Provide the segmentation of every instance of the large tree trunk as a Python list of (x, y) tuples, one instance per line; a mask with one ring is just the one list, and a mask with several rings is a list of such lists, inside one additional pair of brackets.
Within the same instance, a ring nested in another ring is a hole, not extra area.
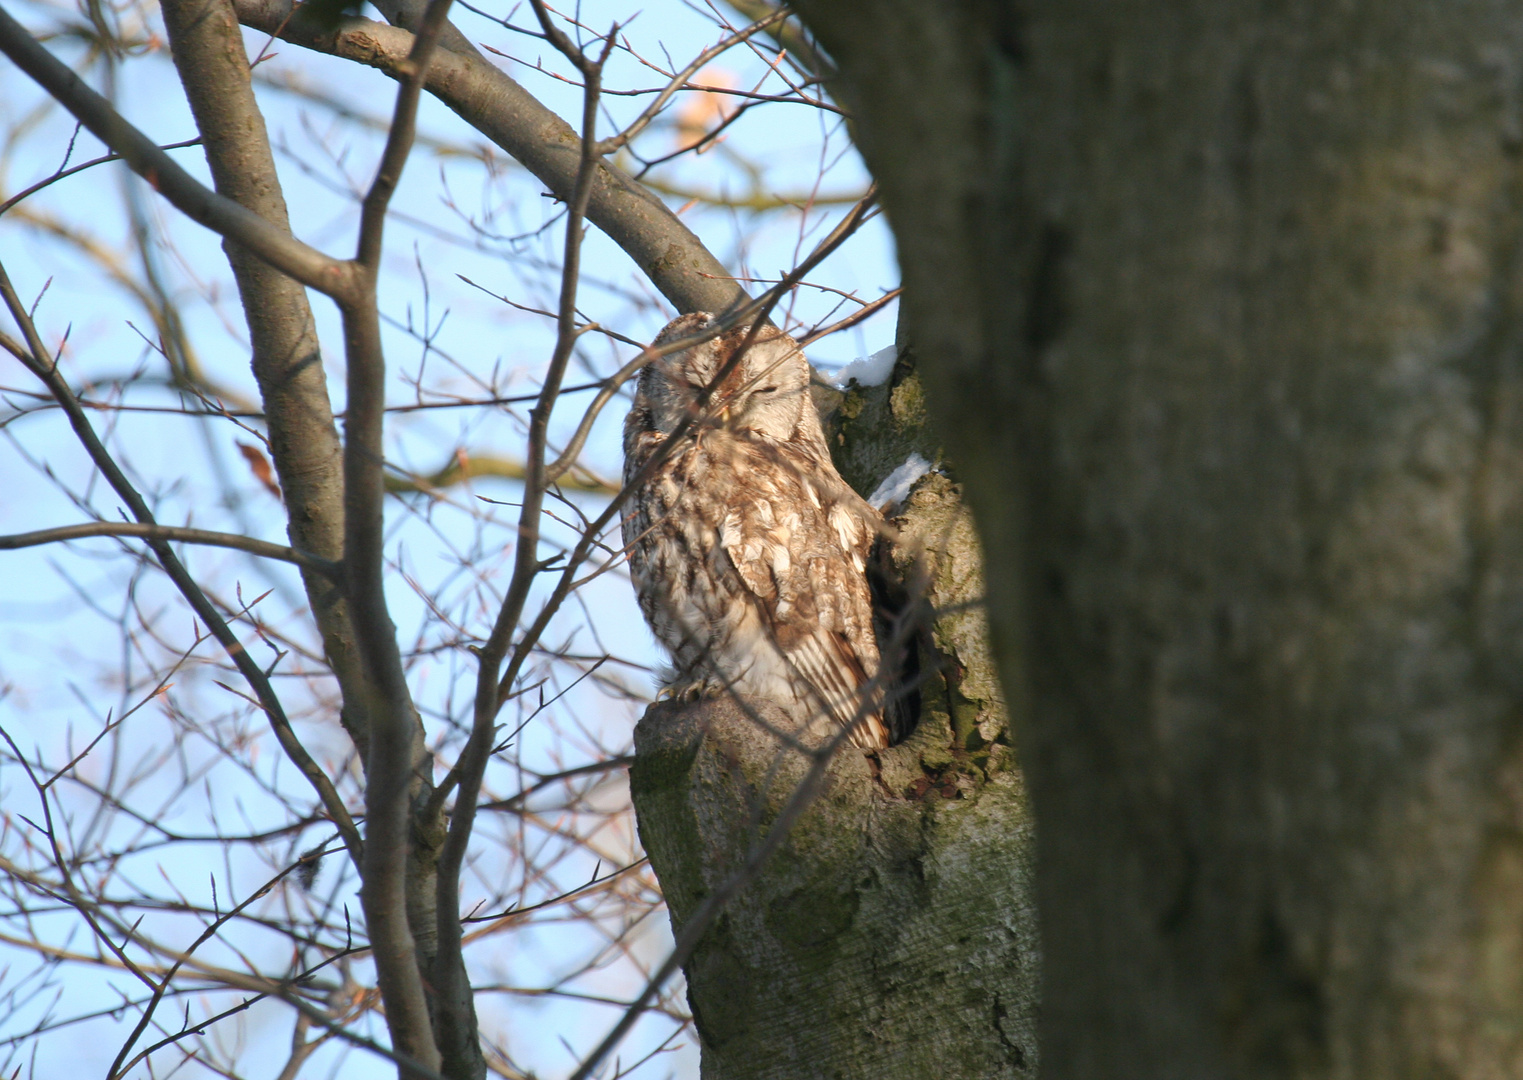
[(1523, 425), (1523, 281), (1519, 280), (1522, 11), (1517, 4), (1283, 2), (799, 0), (798, 8), (840, 65), (842, 90), (894, 226), (930, 401), (984, 537), (995, 643), (1036, 812), (1044, 962), (1043, 1073), (1051, 1078), (1523, 1077)]

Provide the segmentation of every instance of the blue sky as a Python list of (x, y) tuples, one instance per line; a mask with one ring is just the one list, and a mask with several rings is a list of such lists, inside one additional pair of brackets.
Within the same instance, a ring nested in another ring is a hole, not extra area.
[[(534, 390), (553, 341), (548, 319), (508, 307), (489, 292), (531, 307), (552, 308), (563, 232), (540, 185), (433, 99), (424, 98), (419, 143), (393, 204), (382, 287), (391, 404)], [(176, 406), (143, 306), (117, 278), (141, 279), (125, 200), (139, 199), (164, 289), (176, 301), (200, 365), (231, 407), (257, 400), (236, 295), (217, 241), (111, 163), (59, 182), (0, 220), (0, 256), (27, 303), (43, 292), (35, 317), (48, 343), (68, 338), (63, 370), (92, 396), (124, 401), (138, 407)], [(102, 540), (0, 554), (0, 722), (25, 751), (59, 763), (151, 690), (152, 667), (191, 640), (191, 618), (161, 580)], [(391, 506), (392, 610), (402, 641), (420, 647), (409, 674), (433, 726), (459, 713), (471, 660), (443, 631), (423, 594), (444, 598), (468, 634), (491, 620), (482, 599), (505, 580), (515, 484), (486, 478), (430, 504)], [(395, 86), (381, 74), (247, 34), (250, 55), (266, 51), (258, 87), (297, 236), (338, 256), (352, 251), (358, 208), (352, 192), (370, 181), (382, 134), (286, 88), (304, 85), (359, 116), (386, 120)], [(142, 490), (153, 493), (160, 519), (284, 540), (284, 511), (251, 472), (239, 444), (257, 447), (257, 428), (148, 412), (95, 415)], [(750, 110), (715, 149), (659, 171), (663, 183), (699, 192), (854, 193), (868, 183), (838, 116), (791, 103)], [(1, 532), (12, 533), (118, 514), (57, 412), (11, 418), (0, 432)], [(824, 235), (844, 207), (750, 213), (677, 198), (669, 201), (723, 261), (739, 275), (774, 279)], [(509, 458), (521, 455), (523, 411), (474, 408), (392, 414), (386, 455), (402, 468), (429, 474), (457, 454)], [(547, 1076), (563, 1075), (616, 1018), (614, 1009), (581, 1001), (483, 996), (480, 1008), (504, 1031), (517, 1060)], [(624, 745), (640, 706), (585, 680), (520, 735), (508, 757), (539, 771)], [(623, 578), (607, 574), (553, 625), (552, 641), (629, 661), (601, 671), (646, 694), (656, 654)], [(157, 746), (190, 723), (246, 731), (272, 791), (300, 791), (260, 727), (211, 686), (216, 652), (201, 648), (202, 668), (130, 719), (134, 750)], [(0, 123), (10, 135), (0, 165), (0, 198), (50, 174), (64, 157), (74, 125), (7, 62), (0, 60)], [(581, 310), (626, 336), (647, 341), (673, 313), (611, 242), (588, 232)], [(581, 4), (581, 22), (601, 29), (618, 19), (633, 50), (655, 64), (682, 63), (718, 38), (711, 12), (664, 0), (639, 9), (604, 2)], [(195, 133), (165, 49), (150, 43), (116, 67), (116, 94), (123, 113), (163, 144)], [(562, 79), (570, 67), (543, 42), (458, 7), (454, 21), (540, 99), (568, 118), (579, 113), (579, 91)], [(553, 922), (507, 935), (476, 959), (477, 971), (525, 986), (597, 949), (584, 927)], [(188, 552), (194, 571), (245, 602), (265, 593), (260, 614), (302, 638), (299, 581), (289, 570), (227, 551)], [(898, 284), (890, 237), (880, 218), (809, 277), (812, 282), (871, 300)], [(269, 876), (268, 857), (162, 849), (136, 869), (204, 894), (208, 871), (234, 893)], [(99, 1075), (115, 1052), (122, 1028), (109, 1019), (36, 1039), (36, 1075)], [(189, 832), (219, 814), (278, 819), (279, 803), (237, 772), (169, 810)], [(273, 1075), (284, 1058), (291, 1014), (271, 1004), (240, 1020), (250, 1075)], [(810, 349), (815, 363), (832, 367), (893, 342), (893, 305), (879, 315)], [(601, 476), (617, 477), (623, 402), (615, 402), (598, 423), (583, 460)], [(331, 303), (312, 297), (336, 408), (343, 404), (341, 339)], [(634, 353), (629, 346), (591, 339), (567, 380), (574, 384), (607, 375)], [(316, 754), (338, 768), (347, 740), (316, 705), (300, 729)], [(763, 58), (733, 49), (705, 77), (749, 88), (766, 74)], [(621, 51), (605, 79), (611, 88), (661, 87), (665, 77)], [(577, 982), (587, 993), (631, 993), (638, 974), (617, 959)], [(83, 969), (63, 976), (71, 1009), (90, 999), (115, 1004), (105, 976)], [(840, 295), (808, 287), (795, 293), (788, 314), (805, 326), (827, 317)], [(36, 798), (15, 766), (0, 769), (0, 800), (9, 813), (34, 813)], [(28, 407), (36, 387), (18, 363), (2, 358), (0, 374), (9, 409)], [(32, 4), (10, 9), (39, 32), (79, 17), (73, 11)], [(635, 937), (637, 957), (651, 963), (667, 946), (663, 914)], [(692, 1048), (656, 1060), (637, 1075), (697, 1075)], [(207, 738), (184, 738), (184, 753), (211, 776), (225, 777)], [(633, 117), (648, 97), (608, 97), (604, 134)], [(627, 820), (618, 818), (597, 839), (613, 857), (635, 850)], [(668, 123), (651, 128), (635, 146), (653, 156), (673, 148), (677, 134)], [(671, 1025), (652, 1020), (624, 1047), (624, 1061), (665, 1036)], [(597, 860), (583, 851), (536, 888), (563, 886)], [(336, 1066), (344, 1077), (385, 1075), (376, 1059), (353, 1053)], [(157, 14), (126, 5), (118, 16), (128, 30), (152, 34)], [(93, 239), (95, 258), (48, 229), (50, 220)], [(573, 427), (585, 394), (565, 400), (555, 431)], [(70, 160), (97, 157), (102, 147), (81, 132)], [(533, 25), (528, 7), (492, 9), (518, 26)], [(174, 152), (196, 176), (207, 175), (196, 148)], [(37, 1019), (37, 1004), (13, 1017), (2, 1039)], [(302, 1075), (328, 1075), (334, 1063), (318, 1053)], [(78, 62), (78, 42), (53, 40), (54, 52)], [(596, 796), (612, 808), (625, 796), (614, 782)], [(89, 803), (78, 790), (62, 796), (82, 816)], [(512, 793), (512, 767), (488, 780)], [(147, 808), (158, 779), (150, 774), (139, 790)], [(158, 631), (124, 639), (121, 622)], [(80, 769), (110, 776), (110, 763), (85, 761)], [(67, 918), (43, 928), (65, 939)], [(187, 930), (165, 917), (167, 939)], [(596, 514), (597, 496), (572, 499)], [(253, 934), (247, 948), (278, 949)], [(103, 87), (101, 64), (85, 74)]]

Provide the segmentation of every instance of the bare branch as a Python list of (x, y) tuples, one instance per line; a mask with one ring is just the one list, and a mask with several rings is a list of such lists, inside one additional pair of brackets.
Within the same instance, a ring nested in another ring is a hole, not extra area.
[(811, 329), (797, 340), (802, 349), (814, 342), (864, 321), (901, 296), (903, 288), (895, 288), (877, 299), (866, 304), (850, 315), (828, 325)]
[[(778, 300), (791, 289), (863, 224), (876, 198), (876, 190), (870, 190), (820, 244), (808, 258), (759, 298), (743, 306), (704, 333), (674, 341), (661, 348), (648, 347), (611, 377), (589, 406), (561, 457), (545, 471), (547, 478), (553, 481), (573, 465), (598, 415), (622, 385), (648, 363), (659, 356), (686, 348), (754, 318), (758, 321), (765, 320)], [(737, 363), (744, 350), (740, 349), (733, 354), (730, 364)]]
[(545, 789), (579, 776), (592, 775), (628, 767), (634, 760), (632, 754), (616, 757), (541, 777), (533, 784), (509, 798), (480, 804), (478, 809), (496, 811), (513, 811), (522, 807), (530, 797)]
[(407, 56), (395, 72), (401, 82), (393, 120), (375, 178), (363, 201), (356, 262), (374, 273), (379, 259), (386, 211), (412, 147), (416, 131), (416, 113), (427, 70), (446, 21), (449, 8), (449, 0), (432, 0)]
[(113, 1080), (127, 1072), (122, 1064), (134, 1044), (151, 1023), (154, 1012), (174, 978), (185, 962), (202, 944), (216, 936), (219, 930), (257, 900), (264, 896), (275, 884), (293, 870), (294, 866), (286, 868), (262, 887), (253, 891), (240, 903), (209, 923), (185, 951), (183, 956), (176, 959), (161, 977), (138, 1022), (125, 1040), (107, 1073), (107, 1080)]
[[(504, 74), (425, 0), (375, 0), (389, 21), (295, 19), (290, 0), (161, 0), (162, 22), (218, 194), (289, 233), (274, 153), (290, 158), (289, 195), (320, 189), (359, 213), (359, 228), (337, 260), (348, 392), (333, 403), (306, 288), (233, 233), (223, 237), (239, 293), (233, 296), (203, 240), (142, 210), (140, 185), (119, 170), (133, 233), (124, 253), (107, 226), (115, 206), (70, 207), (59, 181), (119, 156), (74, 164), (84, 128), (46, 97), (3, 134), (0, 149), (39, 183), (0, 222), (39, 233), (42, 257), (77, 255), (110, 292), (39, 365), (31, 345), (0, 338), (47, 386), (0, 387), (4, 448), (76, 509), (44, 519), (77, 524), (0, 538), (0, 549), (56, 542), (10, 561), (47, 567), (65, 587), (66, 616), (120, 637), (120, 649), (42, 638), (75, 702), (19, 718), (51, 725), (26, 752), (55, 805), (42, 826), (13, 812), (0, 825), (0, 944), (31, 950), (33, 986), (53, 990), (74, 970), (136, 974), (110, 1020), (92, 1004), (57, 1009), (8, 979), (0, 1006), (0, 1071), (8, 1075), (22, 1046), (126, 1021), (116, 1071), (248, 1073), (234, 1029), (255, 1001), (286, 1011), (270, 1072), (292, 1077), (360, 1047), (409, 1080), (542, 1074), (544, 1051), (476, 1007), (482, 993), (555, 995), (576, 1009), (629, 1008), (628, 980), (648, 989), (628, 1018), (661, 1052), (693, 1022), (639, 938), (664, 911), (660, 885), (639, 849), (621, 771), (630, 761), (623, 720), (649, 701), (650, 658), (622, 626), (627, 559), (615, 532), (628, 490), (609, 470), (606, 411), (650, 359), (711, 335), (650, 347), (648, 325), (666, 306), (713, 312), (712, 334), (762, 327), (777, 304), (797, 297), (820, 328), (868, 300), (829, 274), (823, 304), (804, 275), (875, 212), (870, 194), (845, 214), (816, 212), (835, 196), (800, 198), (790, 214), (677, 217), (670, 209), (694, 193), (647, 188), (610, 165), (603, 152), (656, 150), (684, 92), (734, 95), (727, 125), (684, 110), (679, 131), (703, 123), (707, 185), (767, 196), (733, 117), (798, 122), (798, 105), (822, 111), (820, 170), (835, 160), (841, 115), (761, 37), (788, 25), (775, 5), (763, 30), (732, 27), (708, 2), (683, 9), (706, 24), (690, 54), (647, 61), (627, 36), (543, 5), (497, 22), (563, 51), (543, 75), (586, 90), (567, 125)], [(261, 693), (226, 673), (247, 664), (208, 650), (215, 625), (153, 574), (161, 547), (189, 562), (205, 600), (253, 650), (251, 632), (275, 655), (264, 674), (347, 806), (365, 805), (360, 870), (322, 854), (336, 845), (326, 804), (290, 782), (290, 756), (269, 753)], [(35, 17), (57, 19), (58, 33), (36, 36), (115, 104), (121, 76), (163, 63), (144, 48), (155, 18), (87, 1), (88, 16), (49, 0)], [(166, 527), (123, 511), (99, 470), (55, 469), (58, 421), (80, 415), (114, 453), (152, 436), (155, 453), (119, 466)], [(444, 266), (436, 240), (466, 255), (502, 254), (513, 311), (459, 300), (463, 267)], [(490, 985), (468, 977), (510, 935), (551, 933), (566, 959), (548, 975), (511, 966)], [(249, 41), (240, 22), (383, 71), (399, 83), (391, 116), (375, 120), (374, 74), (339, 71), (292, 48), (268, 68), (275, 39)], [(412, 147), (436, 150), (441, 204), (461, 227), (442, 226), (398, 187)], [(530, 168), (528, 178), (483, 139), (430, 139), (416, 110), (425, 88)], [(600, 225), (656, 283), (587, 263), (587, 226)], [(116, 286), (156, 320), (117, 352)], [(724, 49), (749, 71), (740, 90), (691, 74)], [(735, 232), (735, 268), (714, 259), (682, 222)], [(314, 125), (298, 99), (268, 98), (269, 130), (253, 92), (269, 70), (284, 88), (324, 110)], [(608, 1025), (576, 1016), (566, 1030), (578, 1060)], [(173, 458), (156, 452), (188, 428), (205, 437), (209, 453)], [(782, 280), (753, 264), (780, 241), (796, 251)], [(247, 595), (227, 571), (250, 564), (273, 590)], [(655, 72), (612, 86), (614, 52)], [(299, 870), (253, 904), (246, 889), (283, 867)], [(203, 542), (254, 558), (188, 557), (178, 544)], [(524, 351), (545, 319), (554, 344), (527, 368)], [(239, 396), (236, 368), (251, 357), (260, 397)], [(660, 1074), (659, 1062), (610, 1064), (599, 1075)], [(299, 568), (306, 596), (261, 560), (269, 556)], [(244, 456), (230, 473), (213, 459), (234, 435)], [(399, 227), (420, 238), (414, 259), (398, 259)], [(21, 597), (44, 623), (60, 597)], [(555, 202), (542, 225), (536, 218), (536, 177)], [(349, 146), (353, 132), (381, 133), (370, 156)], [(791, 730), (771, 724), (781, 746), (813, 753)], [(482, 475), (512, 481), (510, 495), (487, 485), (459, 486)], [(59, 274), (73, 301), (89, 279)], [(0, 771), (21, 759), (0, 740)], [(756, 830), (734, 850), (741, 859), (764, 835)], [(371, 105), (344, 104), (364, 84)], [(225, 860), (210, 882), (199, 861)], [(207, 963), (212, 944), (235, 961)], [(64, 935), (95, 933), (82, 950)], [(208, 469), (220, 499), (204, 499)]]
[[(789, 56), (798, 66), (811, 75), (829, 80), (835, 77), (837, 73), (834, 63), (817, 45), (796, 21), (783, 23), (770, 30), (769, 35)], [(770, 13), (779, 10), (778, 6), (764, 0), (726, 0), (727, 5), (753, 21), (763, 19)]]
[[(369, 691), (370, 740), (366, 771), (367, 845), (362, 897), (389, 1031), (397, 1051), (433, 1072), (441, 1068), (440, 1046), (435, 1038), (407, 902), (412, 797), (423, 758), (421, 724), (412, 703), (384, 591), (384, 435), (385, 370), (376, 293), (384, 214), (411, 149), (419, 97), (451, 0), (431, 0), (424, 22), (403, 65), (391, 132), (375, 180), (364, 202), (356, 265), (363, 289), (341, 304), (346, 346), (348, 402), (344, 454), (345, 506), (345, 554), (350, 612)], [(415, 1072), (404, 1066), (400, 1074), (406, 1078)]]
[(323, 574), (336, 581), (342, 581), (342, 567), (339, 563), (289, 547), (239, 535), (192, 528), (139, 522), (96, 522), (65, 526), (19, 534), (0, 535), (0, 550), (10, 550), (88, 537), (105, 536), (130, 537), (216, 546), (240, 550), (262, 557), (288, 562)]
[(620, 149), (644, 131), (666, 106), (671, 98), (686, 87), (690, 78), (706, 64), (729, 49), (782, 21), (789, 15), (785, 9), (779, 9), (768, 14), (744, 29), (701, 52), (686, 66), (675, 74), (668, 83), (634, 121), (621, 132), (597, 143), (596, 152), (600, 155), (610, 154)]
[[(20, 202), (59, 181), (101, 164), (123, 160), (121, 154), (110, 153), (72, 167), (59, 170), (52, 175), (27, 187), (8, 199), (0, 203), (0, 216), (4, 214)], [(160, 146), (159, 149), (165, 151), (200, 145), (202, 141), (199, 135), (197, 138)]]
[[(241, 247), (229, 244), (226, 254), (236, 280), (253, 351), (252, 367), (260, 389), (271, 454), (289, 512), (286, 525), (294, 547), (336, 562), (343, 554), (343, 504), (341, 452), (312, 311), (304, 287)], [(161, 6), (175, 64), (205, 145), (206, 157), (218, 192), (261, 216), (275, 228), (289, 233), (288, 211), (261, 114), (253, 94), (241, 30), (228, 0), (164, 0)], [(342, 696), (340, 719), (362, 756), (368, 748), (366, 697), (352, 629), (341, 591), (325, 580), (306, 579), (306, 593)]]
[[(333, 784), (296, 737), (283, 708), (265, 673), (257, 666), (217, 610), (165, 541), (149, 539), (149, 544), (170, 579), (216, 637), (256, 695), (283, 750), (306, 776), (344, 837), (350, 854), (359, 863), (362, 847), (358, 832)], [(23, 335), (31, 354), (20, 359), (45, 384), (68, 416), (75, 433), (97, 467), (140, 524), (157, 525), (147, 505), (101, 443), (46, 350), (28, 312), (18, 298), (4, 267), (0, 264), (0, 293)]]
[(120, 116), (110, 103), (35, 40), (9, 13), (0, 7), (0, 50), (74, 115), (87, 128), (127, 162), (130, 168), (191, 219), (240, 243), (282, 271), (329, 295), (340, 296), (350, 288), (348, 265), (311, 248), (239, 204), (213, 193), (193, 178), (151, 140)]
[[(704, 310), (722, 313), (746, 298), (744, 292), (731, 278), (728, 270), (656, 195), (607, 162), (599, 164), (588, 200), (587, 219), (608, 235), (650, 279), (653, 285), (681, 312)], [(579, 138), (569, 125), (511, 78), (472, 50), (468, 56), (447, 50), (432, 58), (426, 88), (470, 124), (520, 163), (562, 201), (571, 201), (579, 168)], [(362, 63), (398, 77), (413, 40), (409, 31), (363, 19), (348, 19), (336, 33), (321, 35), (290, 23), (290, 0), (235, 0), (241, 22), (295, 44)]]
[[(479, 651), (471, 733), (452, 773), (458, 777), (456, 805), (438, 863), (437, 898), (440, 946), (433, 973), (447, 1012), (455, 1012), (452, 1024), (469, 1020), (469, 1036), (474, 1039), (474, 1010), (466, 1009), (471, 997), (460, 956), (459, 879), (473, 827), (483, 777), (494, 741), (495, 721), (502, 701), (498, 675), (532, 586), (542, 568), (538, 556), (542, 509), (549, 481), (545, 473), (549, 423), (579, 331), (576, 310), (583, 228), (597, 162), (596, 129), (601, 74), (617, 36), (617, 25), (606, 36), (599, 58), (591, 61), (561, 36), (560, 45), (585, 76), (580, 163), (566, 222), (556, 345), (538, 399), (530, 414), (526, 471), (512, 577), (489, 639)], [(544, 23), (548, 19), (536, 0), (536, 9)]]
[[(447, 463), (433, 472), (424, 474), (388, 473), (386, 480), (387, 492), (394, 494), (441, 490), (476, 478), (491, 477), (522, 481), (528, 474), (522, 461), (462, 451), (452, 455)], [(569, 477), (564, 470), (549, 479), (565, 489), (607, 496), (615, 495), (619, 489), (617, 485), (574, 466)]]

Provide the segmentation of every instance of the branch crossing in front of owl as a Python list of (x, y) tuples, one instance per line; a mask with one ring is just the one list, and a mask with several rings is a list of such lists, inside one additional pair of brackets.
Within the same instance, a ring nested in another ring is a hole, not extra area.
[[(809, 367), (795, 340), (767, 325), (754, 335), (743, 325), (704, 342), (660, 356), (642, 370), (624, 434), (625, 484), (640, 480), (623, 521), (623, 534), (640, 607), (653, 632), (671, 654), (673, 670), (662, 693), (680, 700), (721, 694), (774, 703), (804, 730), (817, 734), (847, 728), (849, 742), (863, 748), (886, 748), (892, 739), (888, 680), (881, 676), (866, 563), (884, 526), (881, 515), (845, 483), (834, 466), (809, 391)], [(714, 316), (695, 312), (672, 321), (655, 340), (659, 347), (713, 328)]]

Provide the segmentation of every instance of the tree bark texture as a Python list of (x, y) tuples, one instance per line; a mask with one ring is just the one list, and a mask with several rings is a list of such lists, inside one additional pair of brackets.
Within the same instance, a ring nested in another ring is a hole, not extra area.
[(1045, 977), (1041, 1024), (1044, 1075), (1062, 1078), (1514, 1077), (1523, 1075), (1523, 432), (1523, 280), (1520, 276), (1523, 12), (1515, 3), (957, 2), (798, 0), (801, 13), (840, 66), (840, 86), (895, 230), (929, 405), (969, 495), (988, 554), (989, 615), (1036, 814)]
[[(983, 591), (978, 543), (954, 478), (935, 472), (921, 479), (895, 519), (901, 533), (894, 555), (900, 574), (928, 576), (928, 600), (943, 612), (922, 644), (921, 722), (907, 742), (874, 754), (843, 746), (830, 763), (821, 792), (747, 887), (723, 907), (684, 966), (703, 1055), (703, 1075), (710, 1080), (816, 1077), (1022, 1078), (1037, 1075), (1036, 1021), (1039, 977), (1027, 793), (1016, 763), (978, 599)], [(746, 708), (720, 699), (695, 705), (657, 704), (638, 725), (631, 781), (642, 841), (657, 871), (679, 935), (705, 897), (723, 888), (805, 778), (810, 760), (763, 730)], [(868, 493), (912, 451), (936, 458), (913, 365), (906, 357), (889, 386), (824, 393), (843, 476)], [(745, 705), (785, 731), (790, 725), (761, 701)]]
[[(289, 517), (288, 532), (295, 547), (334, 559), (343, 557), (345, 508), (341, 450), (329, 400), (316, 330), (304, 287), (233, 241), (223, 243), (237, 282), (253, 345), (252, 366), (260, 387), (274, 461)], [(262, 117), (254, 97), (244, 41), (231, 0), (166, 0), (162, 7), (174, 59), (202, 137), (217, 191), (289, 233), (289, 220)], [(432, 974), (438, 962), (437, 859), (444, 826), (443, 808), (428, 812), (433, 761), (423, 744), (422, 722), (410, 707), (406, 738), (411, 768), (411, 819), (406, 846), (405, 905), (416, 968)], [(306, 570), (303, 581), (342, 695), (341, 719), (363, 761), (369, 761), (372, 688), (361, 663), (347, 604), (331, 578)], [(468, 993), (430, 994), (428, 1010), (445, 1065), (453, 1077), (480, 1078), (486, 1071), (477, 1033), (473, 1001)], [(447, 958), (450, 988), (469, 986), (458, 949)]]
[[(342, 557), (343, 495), (340, 444), (330, 404), (315, 325), (304, 287), (235, 243), (224, 241), (250, 332), (253, 369), (264, 405), (273, 459), (288, 512), (288, 534), (294, 547), (335, 560)], [(262, 116), (253, 95), (249, 63), (235, 13), (226, 0), (174, 0), (161, 5), (173, 57), (201, 136), (216, 190), (289, 233), (289, 219)], [(363, 758), (369, 739), (361, 706), (362, 677), (344, 601), (331, 579), (306, 571), (303, 582), (344, 700), (343, 723)]]

